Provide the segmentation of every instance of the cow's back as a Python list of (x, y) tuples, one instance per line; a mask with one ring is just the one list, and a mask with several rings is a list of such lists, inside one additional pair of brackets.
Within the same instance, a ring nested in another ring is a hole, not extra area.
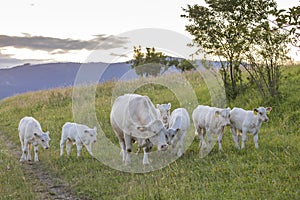
[(248, 118), (251, 118), (251, 112), (253, 111), (247, 111), (241, 108), (233, 108), (230, 112), (230, 121), (233, 126), (240, 130), (242, 129), (243, 125), (245, 122), (246, 121), (251, 120)]
[(85, 129), (91, 129), (88, 126), (80, 124), (68, 122), (64, 124), (62, 129), (63, 135), (63, 137), (68, 137), (73, 140), (76, 140), (78, 136), (80, 137), (84, 136), (80, 134), (83, 134)]
[(190, 124), (190, 120), (189, 115), (186, 109), (182, 108), (176, 108), (172, 113), (170, 119), (170, 127), (174, 128), (175, 129), (179, 128), (185, 130), (187, 130), (189, 128)]
[(192, 116), (194, 123), (198, 125), (199, 127), (204, 128), (205, 126), (208, 113), (209, 113), (210, 107), (208, 106), (199, 105), (193, 112)]
[(141, 126), (146, 125), (156, 119), (158, 119), (158, 114), (154, 106), (148, 97), (135, 94), (125, 94), (125, 95), (118, 97), (115, 101), (112, 107), (111, 115), (110, 116), (112, 125), (115, 130), (117, 129), (122, 130), (129, 131), (137, 126)]
[(20, 121), (18, 129), (19, 131), (19, 135), (23, 138), (29, 136), (31, 136), (35, 130), (41, 131), (41, 126), (39, 122), (35, 119), (32, 117), (25, 117), (20, 120)]

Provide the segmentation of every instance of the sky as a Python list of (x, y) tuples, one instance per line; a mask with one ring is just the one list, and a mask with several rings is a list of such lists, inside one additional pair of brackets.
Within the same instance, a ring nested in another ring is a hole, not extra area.
[[(195, 4), (204, 5), (204, 0), (191, 0), (187, 1), (179, 0), (154, 0), (150, 1), (140, 0), (130, 0), (124, 1), (110, 0), (106, 1), (100, 0), (77, 0), (9, 0), (0, 2), (0, 68), (6, 67), (10, 67), (26, 63), (67, 62), (89, 62), (94, 61), (113, 62), (127, 60), (132, 55), (133, 45), (137, 45), (141, 44), (152, 45), (151, 40), (163, 41), (163, 38), (170, 43), (182, 42), (179, 36), (180, 35), (189, 39), (193, 38), (185, 30), (185, 25), (188, 23), (186, 19), (179, 17), (183, 14), (182, 7)], [(287, 8), (300, 4), (298, 0), (277, 0), (278, 8)], [(179, 48), (177, 53), (171, 48), (170, 53), (176, 55), (181, 54)], [(142, 33), (144, 42), (135, 39), (139, 37)], [(296, 60), (300, 60), (299, 56), (294, 53), (293, 58)], [(161, 48), (168, 52), (168, 45)], [(164, 30), (169, 30), (171, 35), (165, 34)], [(95, 49), (99, 50), (95, 55)]]

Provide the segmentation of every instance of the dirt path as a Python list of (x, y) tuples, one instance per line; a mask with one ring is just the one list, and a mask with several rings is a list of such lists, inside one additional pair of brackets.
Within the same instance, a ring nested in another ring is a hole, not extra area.
[[(26, 161), (26, 162), (20, 164), (25, 176), (28, 180), (32, 180), (33, 186), (33, 190), (36, 195), (36, 199), (50, 200), (55, 199), (78, 200), (84, 198), (77, 197), (73, 194), (70, 188), (62, 180), (57, 177), (53, 177), (46, 168), (41, 161), (36, 163)], [(5, 135), (1, 133), (0, 136), (0, 140), (4, 141), (7, 147), (12, 153), (17, 160), (19, 160), (21, 153), (20, 147), (13, 144)]]

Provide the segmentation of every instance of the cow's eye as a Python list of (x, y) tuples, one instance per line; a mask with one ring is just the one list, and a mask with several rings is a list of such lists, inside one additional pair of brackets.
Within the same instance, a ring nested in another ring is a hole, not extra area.
[(174, 136), (176, 135), (172, 135), (172, 139)]
[(45, 140), (43, 139), (40, 141), (45, 142)]
[(260, 115), (262, 115), (262, 112), (259, 112)]

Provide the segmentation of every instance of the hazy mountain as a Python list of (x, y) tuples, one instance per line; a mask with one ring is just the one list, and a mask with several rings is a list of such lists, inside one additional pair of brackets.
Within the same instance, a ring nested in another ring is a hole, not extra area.
[[(138, 76), (135, 70), (131, 70), (130, 64), (124, 63), (126, 62), (109, 64), (100, 62), (94, 63), (73, 63), (70, 62), (66, 63), (59, 63), (37, 64), (34, 65), (26, 64), (10, 68), (0, 68), (0, 100), (13, 95), (30, 91), (42, 90), (59, 87), (73, 86), (79, 70), (88, 69), (89, 73), (86, 73), (86, 81), (91, 77), (91, 80), (99, 80), (99, 83), (111, 80), (128, 80), (137, 78)], [(166, 70), (161, 69), (160, 74), (165, 74), (177, 72), (181, 72), (174, 65)], [(220, 67), (220, 62), (208, 62), (208, 65), (218, 68)], [(196, 63), (200, 69), (204, 69), (204, 67), (200, 61), (196, 61)], [(98, 77), (101, 73), (102, 77)]]
[(102, 82), (115, 79), (118, 80), (125, 73), (130, 70), (130, 65), (125, 63), (116, 63), (112, 64), (100, 63), (90, 63), (86, 64), (76, 63), (50, 63), (48, 64), (41, 64), (33, 65), (27, 64), (11, 68), (5, 69), (0, 69), (0, 99), (24, 92), (42, 90), (51, 88), (69, 86), (73, 85), (78, 71), (82, 67), (99, 68), (106, 69), (98, 82)]

